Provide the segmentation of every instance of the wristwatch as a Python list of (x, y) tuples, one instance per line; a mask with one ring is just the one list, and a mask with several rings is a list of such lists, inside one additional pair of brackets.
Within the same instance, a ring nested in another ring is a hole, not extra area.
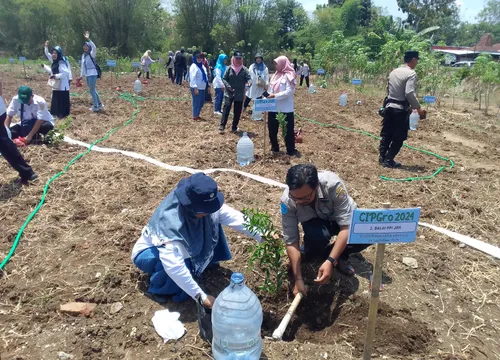
[(334, 268), (335, 268), (338, 262), (337, 260), (332, 257), (328, 257), (327, 260), (331, 262)]

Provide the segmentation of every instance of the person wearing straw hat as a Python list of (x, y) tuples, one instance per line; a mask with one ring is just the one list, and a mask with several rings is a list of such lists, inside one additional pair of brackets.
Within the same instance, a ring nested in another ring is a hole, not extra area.
[(12, 141), (10, 135), (10, 131), (7, 126), (4, 125), (7, 115), (5, 105), (2, 96), (2, 84), (0, 81), (0, 153), (10, 165), (13, 168), (19, 173), (21, 183), (26, 183), (35, 180), (37, 176), (31, 167), (28, 165), (16, 146)]
[[(7, 116), (5, 120), (5, 126), (10, 128), (12, 139), (23, 138), (26, 145), (30, 144), (32, 141), (40, 139), (40, 135), (45, 135), (50, 131), (54, 129), (54, 120), (48, 109), (46, 102), (41, 96), (35, 95), (30, 87), (26, 86), (21, 86), (18, 90), (18, 95), (13, 97), (7, 109)], [(18, 115), (21, 121), (11, 127), (13, 117)]]
[(150, 275), (148, 292), (153, 299), (161, 303), (166, 302), (168, 295), (175, 302), (182, 302), (190, 297), (206, 306), (211, 308), (215, 300), (213, 296), (206, 294), (197, 281), (201, 274), (210, 266), (214, 266), (221, 262), (232, 258), (222, 226), (228, 226), (235, 230), (252, 237), (258, 241), (263, 241), (259, 235), (252, 235), (244, 226), (244, 219), (242, 213), (224, 204), (224, 196), (218, 189), (217, 183), (210, 177), (202, 173), (197, 173), (180, 181), (177, 186), (161, 203), (155, 211), (133, 248), (131, 257), (134, 264), (142, 271)]

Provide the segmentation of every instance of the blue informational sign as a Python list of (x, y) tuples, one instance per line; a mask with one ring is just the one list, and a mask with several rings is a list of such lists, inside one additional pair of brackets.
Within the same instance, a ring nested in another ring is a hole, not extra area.
[(24, 62), (23, 63), (26, 61), (26, 57), (19, 57), (20, 62)]
[(16, 61), (14, 60), (16, 59), (10, 58), (9, 62), (12, 64)]
[(317, 72), (318, 75), (324, 75), (325, 74), (325, 70), (323, 69), (318, 69)]
[(107, 66), (110, 67), (116, 67), (117, 65), (117, 64), (116, 60), (107, 60), (106, 63), (107, 61)]
[(256, 99), (254, 102), (254, 111), (261, 112), (266, 112), (270, 111), (272, 112), (276, 111), (276, 99), (274, 98), (272, 99)]
[(133, 62), (133, 64), (132, 64), (134, 68), (138, 68), (142, 65), (138, 62)]
[(352, 85), (360, 85), (362, 84), (362, 80), (360, 79), (352, 79)]
[(420, 213), (420, 208), (411, 208), (407, 209), (356, 209), (353, 213), (351, 221), (348, 244), (374, 244), (381, 243), (385, 244), (394, 243), (409, 243), (415, 241)]
[(436, 97), (434, 96), (424, 96), (423, 100), (425, 104), (426, 103), (433, 104), (436, 102)]

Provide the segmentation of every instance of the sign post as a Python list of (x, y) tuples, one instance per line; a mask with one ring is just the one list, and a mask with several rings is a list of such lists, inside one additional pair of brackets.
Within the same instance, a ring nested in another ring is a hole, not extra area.
[(270, 111), (275, 112), (276, 110), (276, 100), (277, 99), (274, 98), (270, 99), (256, 99), (254, 102), (254, 107), (253, 111), (262, 112), (264, 113), (263, 122), (264, 127), (263, 136), (263, 159), (265, 159), (266, 155), (266, 127), (268, 119), (268, 112)]
[(423, 99), (424, 103), (426, 103), (426, 110), (428, 110), (429, 103), (430, 104), (435, 104), (436, 102), (436, 97), (434, 96), (424, 96)]
[(409, 243), (415, 241), (420, 213), (420, 208), (402, 209), (390, 209), (390, 203), (384, 203), (384, 209), (356, 209), (352, 216), (348, 244), (377, 244), (373, 275), (373, 282), (371, 285), (371, 296), (366, 336), (363, 356), (363, 360), (370, 360), (372, 352), (378, 311), (380, 286), (382, 278), (382, 270), (386, 244), (395, 243)]
[[(107, 61), (107, 66), (111, 68), (112, 69), (116, 67), (117, 65), (117, 64), (116, 60), (107, 60), (106, 63)], [(111, 70), (111, 84), (113, 88), (113, 70)]]
[(26, 59), (26, 57), (22, 56), (23, 57), (19, 57), (20, 62), (22, 62), (23, 66), (24, 74), (26, 79), (28, 77), (26, 71), (25, 63)]

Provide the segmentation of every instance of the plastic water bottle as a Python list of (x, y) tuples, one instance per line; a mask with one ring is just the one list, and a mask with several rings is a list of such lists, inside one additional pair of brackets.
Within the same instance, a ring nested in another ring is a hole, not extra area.
[(248, 134), (244, 131), (243, 135), (237, 144), (237, 160), (240, 166), (245, 166), (249, 164), (254, 161), (254, 145), (252, 141), (248, 136)]
[(411, 116), (410, 114), (409, 123), (410, 130), (417, 130), (419, 119), (419, 115), (417, 110), (413, 110)]
[(342, 107), (348, 106), (347, 105), (348, 101), (348, 97), (346, 93), (342, 93), (341, 97), (340, 95), (339, 105)]
[(134, 92), (137, 93), (141, 92), (142, 88), (142, 84), (140, 80), (138, 78), (136, 81), (135, 79), (134, 86)]
[(252, 115), (252, 119), (256, 121), (260, 121), (264, 118), (262, 118), (263, 114), (262, 112), (253, 110)]
[(311, 94), (316, 93), (316, 92), (315, 88), (313, 84), (311, 84), (308, 89), (308, 93)]
[(249, 288), (244, 285), (244, 276), (240, 273), (233, 273), (231, 277), (231, 283), (225, 290), (220, 293), (215, 302), (212, 311), (212, 326), (213, 332), (212, 351), (215, 360), (258, 360), (262, 352), (262, 346), (261, 329), (263, 318), (262, 307), (257, 297)]

